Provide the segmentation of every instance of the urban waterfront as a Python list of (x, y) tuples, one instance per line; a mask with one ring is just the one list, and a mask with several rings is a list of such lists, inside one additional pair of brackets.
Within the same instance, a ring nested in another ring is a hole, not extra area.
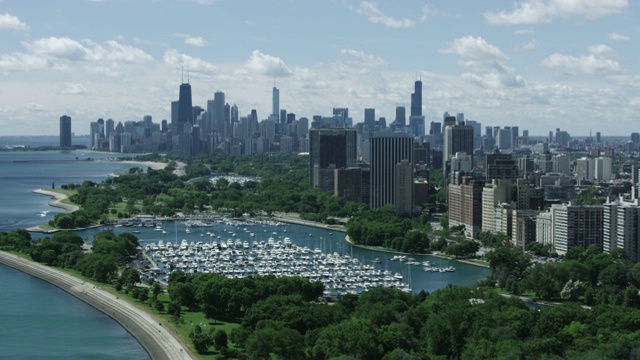
[[(408, 264), (404, 261), (396, 261), (390, 260), (397, 254), (373, 250), (354, 246), (345, 241), (345, 233), (341, 232), (300, 225), (283, 223), (273, 224), (256, 224), (251, 226), (243, 225), (235, 226), (214, 222), (212, 227), (188, 227), (181, 221), (166, 221), (163, 226), (165, 234), (150, 227), (117, 227), (112, 229), (117, 233), (135, 231), (141, 245), (158, 243), (160, 241), (178, 244), (185, 240), (190, 244), (200, 242), (206, 243), (226, 241), (230, 239), (250, 242), (267, 242), (271, 236), (276, 241), (283, 241), (285, 237), (289, 237), (292, 243), (298, 247), (307, 247), (312, 250), (318, 249), (327, 254), (337, 253), (355, 258), (362, 264), (368, 264), (380, 270), (387, 270), (394, 274), (401, 274), (404, 282), (409, 285), (413, 293), (424, 291), (431, 292), (451, 284), (461, 286), (473, 286), (491, 274), (489, 269), (427, 255), (406, 255), (421, 263), (428, 261), (439, 267), (446, 267), (453, 266), (456, 270), (452, 272), (428, 272), (423, 270), (423, 266)], [(77, 232), (89, 243), (94, 234), (102, 230), (102, 228), (96, 228)], [(208, 233), (214, 234), (213, 239)]]
[[(5, 296), (10, 296), (13, 301), (0, 300), (5, 305), (0, 317), (3, 324), (11, 323), (11, 331), (5, 331), (0, 338), (0, 345), (7, 354), (15, 354), (21, 358), (33, 358), (44, 353), (51, 353), (54, 358), (95, 358), (99, 359), (126, 358), (138, 359), (148, 357), (141, 346), (114, 321), (51, 285), (0, 265), (0, 280), (4, 284)], [(186, 233), (186, 226), (180, 222), (164, 222), (165, 234), (146, 227), (138, 228), (128, 227), (114, 228), (115, 232), (136, 231), (143, 244), (160, 241), (173, 241), (203, 242), (209, 237), (206, 232), (221, 234), (226, 231), (225, 240), (235, 232), (237, 238), (249, 240), (251, 231), (256, 241), (267, 241), (269, 236), (282, 237), (287, 236), (298, 246), (320, 249), (324, 252), (347, 254), (365, 264), (372, 264), (377, 268), (401, 274), (414, 293), (423, 290), (430, 292), (451, 284), (464, 286), (473, 284), (489, 275), (488, 269), (426, 256), (410, 256), (421, 262), (430, 261), (441, 266), (454, 266), (457, 271), (443, 273), (425, 272), (421, 266), (412, 266), (400, 261), (390, 261), (394, 254), (353, 247), (344, 240), (344, 233), (298, 225), (255, 225), (244, 232), (244, 226), (232, 228), (226, 225), (218, 224), (211, 228), (191, 228), (191, 234)], [(49, 197), (30, 193), (33, 189), (50, 187), (53, 181), (58, 186), (71, 182), (77, 183), (87, 180), (99, 182), (115, 171), (122, 171), (134, 165), (108, 161), (86, 161), (87, 156), (94, 159), (111, 157), (113, 155), (78, 151), (66, 152), (48, 151), (44, 152), (0, 152), (0, 167), (3, 174), (12, 174), (0, 178), (0, 193), (11, 205), (2, 208), (1, 232), (45, 223), (61, 210), (48, 206)], [(41, 341), (27, 347), (24, 342), (25, 333), (32, 338), (43, 338), (56, 333), (55, 343)], [(47, 317), (40, 316), (43, 309), (49, 309), (51, 301), (58, 301), (62, 304)], [(88, 242), (102, 227), (79, 232)], [(81, 319), (82, 327), (71, 321), (77, 316)], [(10, 314), (24, 314), (17, 320)], [(83, 313), (78, 310), (79, 306), (84, 306)], [(85, 326), (93, 331), (82, 331)], [(381, 263), (373, 262), (377, 257)]]

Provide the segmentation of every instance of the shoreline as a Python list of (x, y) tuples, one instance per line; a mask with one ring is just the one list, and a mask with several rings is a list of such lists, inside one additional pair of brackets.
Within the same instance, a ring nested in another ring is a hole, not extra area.
[[(42, 189), (36, 189), (31, 191), (34, 193), (49, 196), (54, 200), (48, 203), (49, 206), (59, 208), (64, 210), (68, 213), (76, 211), (80, 209), (80, 207), (76, 205), (63, 203), (61, 202), (69, 197), (64, 194), (56, 192), (46, 190)], [(40, 227), (43, 225), (38, 225), (24, 229), (30, 232), (36, 232), (48, 234), (49, 233), (54, 233), (62, 229), (44, 229)], [(69, 229), (72, 230), (78, 230), (76, 229)]]
[(358, 248), (365, 249), (378, 252), (391, 253), (405, 255), (409, 256), (413, 255), (422, 256), (431, 256), (452, 261), (463, 263), (469, 265), (485, 268), (490, 268), (489, 265), (463, 259), (456, 259), (449, 257), (445, 255), (434, 253), (407, 253), (399, 251), (395, 251), (390, 249), (386, 249), (381, 247), (374, 247), (363, 245), (356, 244), (350, 240), (349, 236), (345, 234), (345, 241), (351, 245)]
[(76, 211), (80, 209), (79, 205), (67, 204), (61, 202), (69, 197), (67, 195), (60, 193), (46, 190), (42, 189), (36, 189), (31, 191), (33, 193), (50, 196), (54, 200), (49, 202), (48, 205), (53, 207), (60, 208), (64, 210), (68, 213)]
[(162, 321), (132, 304), (109, 293), (102, 289), (57, 269), (34, 262), (0, 250), (0, 263), (7, 266), (45, 281), (59, 288), (89, 305), (113, 319), (137, 340), (149, 355), (151, 359), (192, 359), (188, 349), (163, 325)]
[(414, 253), (406, 253), (389, 249), (373, 247), (356, 244), (349, 239), (348, 235), (346, 235), (346, 228), (341, 225), (328, 225), (316, 222), (301, 219), (289, 213), (280, 213), (276, 212), (272, 217), (283, 222), (307, 226), (329, 230), (333, 230), (343, 232), (345, 233), (345, 241), (351, 245), (356, 247), (373, 251), (406, 255), (432, 256), (438, 258), (445, 259), (483, 268), (490, 268), (489, 265), (465, 259), (456, 259), (437, 253), (422, 253), (418, 254)]
[[(290, 213), (285, 213), (275, 212), (271, 218), (276, 219), (282, 222), (313, 227), (328, 230), (332, 230), (346, 233), (346, 228), (341, 225), (329, 225), (312, 221), (301, 219), (298, 214)], [(269, 218), (268, 216), (264, 218)]]

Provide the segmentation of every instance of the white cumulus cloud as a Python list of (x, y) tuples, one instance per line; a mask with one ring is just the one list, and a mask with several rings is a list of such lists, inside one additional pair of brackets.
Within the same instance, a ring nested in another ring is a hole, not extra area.
[(386, 65), (387, 63), (383, 58), (361, 51), (353, 49), (341, 49), (340, 54), (346, 57), (351, 61), (356, 62), (360, 65), (368, 67), (377, 67)]
[(207, 41), (201, 37), (186, 37), (184, 41), (185, 44), (198, 47), (204, 47), (207, 43)]
[(38, 56), (31, 55), (19, 52), (15, 52), (10, 54), (4, 54), (0, 55), (0, 69), (11, 71), (21, 71), (40, 70), (45, 69), (49, 67), (49, 63), (45, 58)]
[(246, 67), (251, 70), (260, 74), (272, 77), (287, 77), (292, 75), (292, 72), (281, 58), (262, 53), (258, 50), (254, 50), (246, 63)]
[(534, 39), (528, 43), (524, 45), (522, 49), (525, 50), (531, 50), (536, 48), (539, 46), (539, 42)]
[(366, 16), (368, 20), (372, 23), (376, 24), (380, 24), (390, 28), (400, 28), (411, 27), (415, 26), (415, 22), (409, 19), (397, 19), (389, 16), (385, 14), (378, 8), (376, 4), (364, 1), (360, 3), (360, 6), (356, 9), (356, 13)]
[(151, 56), (140, 49), (129, 45), (125, 45), (113, 40), (106, 41), (103, 45), (87, 40), (79, 41), (65, 37), (48, 37), (29, 42), (23, 44), (31, 54), (55, 61), (84, 61), (94, 63), (102, 62), (121, 63), (144, 63), (154, 60)]
[(518, 75), (515, 69), (503, 63), (509, 58), (501, 50), (490, 44), (484, 39), (480, 37), (467, 36), (459, 38), (450, 43), (448, 47), (440, 50), (441, 53), (458, 55), (458, 65), (467, 68), (474, 69), (474, 73), (468, 72), (461, 75), (464, 80), (474, 83), (483, 88), (524, 87), (525, 83), (522, 77)]
[(492, 59), (507, 59), (507, 57), (501, 50), (487, 42), (481, 37), (466, 36), (454, 40), (447, 48), (440, 50), (442, 53), (449, 54), (455, 54), (459, 56), (462, 61), (470, 61)]
[(625, 35), (620, 34), (616, 32), (612, 32), (614, 33), (610, 33), (609, 36), (612, 40), (621, 42), (624, 41), (629, 41), (630, 39), (630, 37)]
[(171, 68), (175, 69), (182, 68), (190, 72), (203, 73), (209, 73), (209, 74), (218, 72), (218, 68), (214, 65), (199, 58), (180, 53), (174, 49), (170, 49), (165, 52), (163, 57), (164, 63)]
[(61, 92), (64, 95), (84, 95), (89, 94), (89, 92), (85, 86), (81, 84), (77, 83), (64, 82)]
[(29, 30), (29, 26), (24, 22), (20, 21), (18, 17), (7, 13), (3, 14), (0, 14), (0, 29), (11, 29), (25, 31)]
[(621, 69), (620, 65), (614, 57), (612, 50), (608, 46), (600, 44), (592, 46), (588, 48), (588, 54), (580, 56), (574, 56), (555, 53), (543, 60), (542, 65), (551, 68), (561, 68), (570, 73), (577, 71), (589, 74), (612, 75), (620, 73)]
[(48, 37), (29, 42), (24, 43), (24, 45), (32, 54), (49, 58), (62, 59), (72, 61), (89, 60), (90, 50), (77, 41), (69, 38)]
[(548, 23), (552, 21), (556, 18), (565, 18), (571, 16), (579, 16), (591, 20), (605, 16), (620, 13), (629, 6), (629, 0), (527, 0), (517, 3), (512, 11), (487, 12), (483, 14), (488, 23), (495, 25), (512, 25), (533, 24)]

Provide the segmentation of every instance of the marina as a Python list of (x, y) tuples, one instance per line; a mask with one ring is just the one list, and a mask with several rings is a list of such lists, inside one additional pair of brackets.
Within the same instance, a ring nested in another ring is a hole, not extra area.
[(165, 282), (172, 271), (182, 271), (186, 273), (215, 273), (231, 278), (238, 278), (254, 276), (299, 276), (309, 280), (322, 282), (325, 287), (325, 296), (331, 297), (358, 293), (377, 287), (397, 288), (407, 292), (412, 292), (408, 284), (404, 282), (401, 274), (386, 270), (376, 269), (373, 265), (365, 264), (347, 254), (342, 255), (337, 252), (329, 254), (317, 248), (312, 250), (307, 246), (299, 247), (292, 243), (289, 237), (276, 241), (272, 236), (266, 242), (260, 241), (249, 242), (230, 238), (220, 241), (189, 243), (183, 239), (180, 244), (160, 241), (154, 244), (146, 244), (144, 250), (157, 265), (155, 272), (158, 280)]
[[(473, 286), (491, 274), (489, 269), (427, 255), (402, 254), (354, 246), (347, 242), (343, 232), (294, 224), (288, 224), (268, 219), (228, 219), (220, 218), (199, 219), (195, 226), (193, 221), (163, 221), (151, 226), (113, 227), (115, 233), (135, 231), (144, 251), (149, 245), (148, 256), (154, 259), (156, 273), (146, 273), (150, 276), (166, 276), (170, 271), (178, 269), (186, 272), (207, 270), (205, 261), (196, 261), (197, 256), (204, 257), (208, 249), (213, 259), (209, 259), (210, 272), (221, 271), (224, 276), (245, 276), (261, 270), (262, 274), (276, 273), (296, 275), (305, 274), (322, 281), (324, 272), (324, 281), (328, 294), (347, 293), (357, 293), (376, 286), (392, 286), (416, 293), (423, 291), (431, 292), (449, 285)], [(93, 235), (102, 229), (88, 229), (79, 233), (88, 243)], [(166, 262), (158, 261), (163, 258), (159, 244), (161, 240), (164, 247)], [(178, 254), (182, 245), (186, 245), (187, 257)], [(353, 268), (349, 269), (335, 269), (337, 262)], [(355, 269), (374, 272), (368, 274), (362, 272), (358, 278)], [(169, 256), (168, 243), (175, 255)], [(316, 264), (301, 264), (306, 261), (316, 261)], [(331, 269), (337, 273), (333, 276), (327, 269)], [(267, 260), (267, 266), (257, 265)], [(157, 231), (158, 225), (166, 232)], [(268, 250), (271, 254), (259, 254)], [(347, 278), (351, 270), (353, 278)], [(158, 250), (153, 250), (153, 245), (158, 246)], [(274, 245), (270, 246), (270, 237)], [(254, 265), (247, 264), (252, 260)], [(315, 276), (318, 271), (321, 277)], [(334, 263), (326, 265), (327, 261)]]
[[(135, 232), (144, 251), (148, 245), (158, 245), (161, 240), (166, 249), (168, 243), (180, 247), (186, 242), (187, 248), (192, 247), (193, 255), (178, 255), (176, 249), (172, 249), (175, 254), (173, 261), (177, 262), (172, 269), (206, 271), (205, 261), (192, 268), (197, 252), (204, 256), (206, 250), (213, 251), (216, 261), (209, 260), (209, 265), (217, 265), (209, 270), (237, 268), (248, 273), (251, 268), (247, 263), (250, 256), (257, 265), (258, 260), (256, 251), (267, 251), (270, 237), (276, 245), (270, 256), (290, 257), (274, 268), (276, 272), (285, 273), (287, 269), (286, 261), (294, 268), (291, 257), (311, 256), (310, 261), (319, 249), (318, 261), (333, 257), (328, 261), (338, 262), (351, 261), (352, 272), (356, 267), (368, 271), (375, 270), (373, 283), (371, 274), (363, 274), (353, 281), (341, 280), (342, 273), (326, 279), (327, 289), (331, 294), (344, 293), (356, 293), (381, 284), (390, 283), (389, 276), (399, 275), (391, 286), (395, 286), (415, 294), (421, 291), (432, 292), (450, 285), (463, 286), (474, 286), (491, 274), (489, 269), (429, 255), (402, 254), (376, 249), (354, 246), (345, 240), (345, 233), (331, 229), (326, 229), (279, 222), (272, 219), (230, 219), (219, 217), (210, 218), (190, 222), (186, 219), (157, 221), (145, 225), (115, 226), (111, 229), (116, 233)], [(162, 257), (151, 248), (148, 253), (150, 258), (157, 258), (153, 264), (149, 263), (144, 275), (161, 278), (171, 271), (169, 259), (165, 253), (166, 263), (159, 261)], [(91, 243), (94, 234), (106, 228), (102, 227), (77, 232), (86, 242)], [(320, 264), (306, 265), (321, 273), (320, 266), (327, 268), (336, 266)], [(310, 254), (292, 255), (292, 249), (301, 252), (307, 247)], [(298, 264), (298, 269), (292, 269), (288, 274), (304, 273)], [(46, 234), (32, 234), (37, 238)], [(187, 267), (177, 267), (184, 266), (184, 260), (188, 260)], [(307, 259), (296, 259), (296, 261), (307, 261)], [(402, 285), (397, 284), (400, 277)], [(241, 258), (242, 265), (237, 264)], [(242, 275), (236, 272), (233, 276)], [(258, 266), (255, 272), (262, 268)]]

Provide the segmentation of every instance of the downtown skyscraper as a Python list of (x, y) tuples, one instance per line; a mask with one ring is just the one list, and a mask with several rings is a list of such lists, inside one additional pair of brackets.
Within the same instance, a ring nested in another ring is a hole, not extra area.
[(335, 170), (339, 169), (356, 167), (357, 161), (357, 131), (353, 128), (327, 128), (323, 129), (312, 129), (309, 131), (310, 149), (310, 178), (312, 187), (317, 187), (322, 191), (333, 191), (335, 183)]
[[(413, 169), (414, 140), (410, 134), (385, 132), (386, 133), (379, 133), (370, 139), (370, 208), (376, 209), (392, 203), (397, 209), (400, 203), (407, 204), (410, 200), (405, 200), (405, 195), (410, 197), (412, 193), (410, 187), (406, 185), (405, 181), (411, 181), (406, 175), (405, 169), (409, 168)], [(402, 194), (397, 193), (398, 185), (402, 185), (401, 188), (407, 190)]]
[(280, 116), (279, 115), (280, 111), (279, 96), (279, 90), (278, 88), (274, 86), (272, 90), (272, 115)]
[(60, 116), (60, 147), (72, 147), (72, 140), (71, 121), (71, 117), (66, 115)]
[(179, 93), (178, 108), (177, 129), (178, 133), (183, 132), (185, 124), (194, 124), (193, 113), (192, 96), (191, 87), (189, 83), (182, 83), (180, 86)]
[(414, 91), (411, 95), (411, 104), (409, 121), (409, 125), (414, 136), (421, 136), (425, 135), (425, 119), (422, 113), (422, 82), (418, 79), (414, 84)]
[(414, 84), (414, 91), (411, 95), (411, 103), (410, 116), (422, 116), (422, 82), (418, 79)]

